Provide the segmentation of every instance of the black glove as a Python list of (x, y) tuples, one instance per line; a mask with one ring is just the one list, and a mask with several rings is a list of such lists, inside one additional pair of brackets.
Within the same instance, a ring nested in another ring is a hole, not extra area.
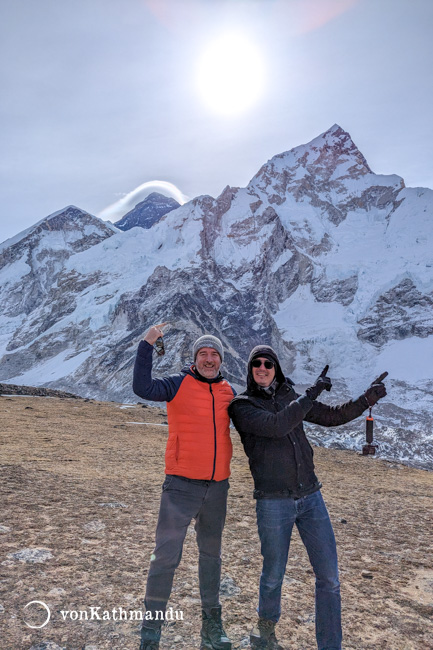
[(308, 397), (312, 400), (315, 400), (320, 394), (324, 390), (330, 391), (332, 387), (331, 379), (326, 376), (330, 365), (326, 365), (324, 369), (312, 387), (308, 388), (305, 392)]
[(369, 407), (371, 407), (377, 403), (379, 399), (385, 397), (387, 393), (385, 386), (382, 382), (388, 374), (388, 372), (384, 372), (376, 379), (372, 383), (369, 388), (365, 391), (364, 396), (366, 399)]

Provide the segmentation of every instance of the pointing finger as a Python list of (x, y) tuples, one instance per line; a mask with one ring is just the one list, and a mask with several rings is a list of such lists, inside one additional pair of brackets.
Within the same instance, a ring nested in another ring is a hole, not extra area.
[(168, 323), (169, 322), (165, 322), (158, 324), (154, 326), (155, 330), (157, 330), (160, 334), (160, 336), (163, 336), (164, 332), (163, 334), (162, 328), (166, 326)]
[(372, 384), (375, 384), (380, 383), (388, 376), (388, 372), (386, 370), (385, 372), (381, 374), (378, 378), (373, 381)]
[(326, 365), (321, 374), (320, 373), (320, 377), (325, 377), (328, 371), (329, 367), (329, 365)]

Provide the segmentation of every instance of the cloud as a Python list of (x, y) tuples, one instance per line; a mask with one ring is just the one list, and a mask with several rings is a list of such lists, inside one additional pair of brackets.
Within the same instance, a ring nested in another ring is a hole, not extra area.
[(144, 183), (101, 211), (97, 216), (104, 220), (116, 221), (122, 217), (140, 202), (149, 194), (153, 191), (158, 191), (163, 194), (172, 197), (182, 205), (190, 198), (183, 194), (174, 184), (165, 181), (153, 180)]

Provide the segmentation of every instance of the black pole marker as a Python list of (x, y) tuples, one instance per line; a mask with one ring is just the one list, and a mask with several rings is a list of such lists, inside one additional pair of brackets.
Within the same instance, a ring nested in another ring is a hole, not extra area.
[[(372, 416), (372, 408), (370, 405), (369, 410), (369, 414), (366, 418), (366, 443), (363, 447), (362, 451), (362, 455), (375, 455), (378, 445), (373, 444), (373, 432), (374, 420)], [(382, 383), (383, 380), (388, 376), (388, 372), (384, 372), (372, 382), (371, 386)]]
[(366, 418), (366, 443), (362, 449), (362, 455), (375, 455), (376, 451), (377, 445), (373, 444), (373, 431), (374, 419), (372, 416), (372, 410), (370, 406), (369, 410), (369, 414)]

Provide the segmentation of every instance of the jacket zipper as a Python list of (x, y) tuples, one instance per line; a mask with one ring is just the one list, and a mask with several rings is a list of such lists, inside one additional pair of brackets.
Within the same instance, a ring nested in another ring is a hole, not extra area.
[(216, 428), (215, 407), (215, 403), (214, 394), (212, 390), (212, 386), (213, 385), (209, 384), (210, 391), (212, 398), (213, 423), (214, 427), (214, 455), (213, 468), (212, 475), (210, 480), (214, 479), (215, 470), (216, 466), (217, 442)]

